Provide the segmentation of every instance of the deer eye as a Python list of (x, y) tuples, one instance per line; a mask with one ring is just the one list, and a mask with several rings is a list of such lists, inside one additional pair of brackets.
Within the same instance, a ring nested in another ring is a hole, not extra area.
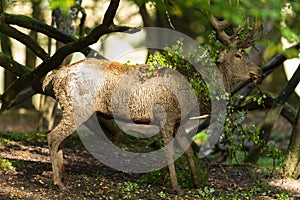
[(242, 55), (238, 53), (235, 53), (234, 57), (238, 59), (241, 59), (242, 57)]

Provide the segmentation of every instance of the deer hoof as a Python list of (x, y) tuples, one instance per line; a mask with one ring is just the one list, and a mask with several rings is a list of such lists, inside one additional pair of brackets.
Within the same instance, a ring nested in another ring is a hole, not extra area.
[(60, 188), (58, 189), (62, 191), (66, 190), (66, 188), (62, 182), (56, 182), (55, 185), (56, 185)]
[(179, 187), (175, 187), (177, 188), (173, 188), (176, 193), (179, 194), (184, 194), (184, 191)]

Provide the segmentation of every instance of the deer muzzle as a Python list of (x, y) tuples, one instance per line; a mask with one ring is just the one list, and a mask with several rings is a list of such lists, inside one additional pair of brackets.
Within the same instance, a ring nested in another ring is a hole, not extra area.
[(262, 77), (262, 70), (260, 69), (256, 69), (258, 68), (251, 70), (250, 73), (250, 78), (253, 79), (257, 79)]

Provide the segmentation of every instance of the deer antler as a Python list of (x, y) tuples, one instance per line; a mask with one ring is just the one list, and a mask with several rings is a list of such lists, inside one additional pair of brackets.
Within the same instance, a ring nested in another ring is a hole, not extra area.
[(243, 38), (239, 40), (238, 47), (242, 48), (246, 48), (250, 46), (254, 43), (259, 40), (263, 37), (263, 33), (261, 31), (255, 38), (255, 34), (258, 33), (259, 28), (263, 27), (262, 26), (262, 24), (260, 20), (257, 19), (259, 18), (254, 18), (254, 20), (252, 30), (247, 33)]
[(212, 25), (215, 29), (217, 34), (218, 39), (223, 43), (226, 44), (233, 46), (232, 37), (233, 36), (229, 36), (225, 31), (226, 28), (230, 25), (229, 21), (225, 20), (223, 20), (221, 21), (216, 18), (217, 17), (211, 16), (209, 20)]
[(214, 16), (210, 16), (209, 20), (212, 25), (216, 31), (217, 35), (217, 37), (222, 43), (227, 44), (234, 48), (245, 48), (249, 47), (253, 43), (261, 38), (262, 37), (255, 37), (255, 35), (258, 29), (261, 25), (260, 21), (256, 18), (255, 17), (254, 24), (254, 25), (251, 31), (241, 38), (238, 37), (241, 32), (244, 28), (244, 26), (239, 27), (230, 35), (225, 31), (227, 27), (228, 27), (232, 24), (227, 20), (219, 20), (215, 17)]

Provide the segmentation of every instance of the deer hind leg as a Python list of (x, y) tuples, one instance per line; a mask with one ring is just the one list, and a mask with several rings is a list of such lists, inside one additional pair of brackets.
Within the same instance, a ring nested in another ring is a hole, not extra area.
[[(199, 177), (198, 175), (196, 166), (194, 160), (194, 153), (192, 148), (190, 142), (189, 142), (187, 137), (181, 133), (178, 133), (181, 135), (178, 135), (177, 140), (182, 149), (188, 149), (185, 152), (185, 156), (187, 157), (189, 164), (189, 166), (193, 175), (195, 187), (200, 188), (201, 185), (199, 181)], [(183, 131), (185, 130), (180, 130)]]
[[(179, 193), (181, 193), (182, 192), (177, 180), (174, 162), (174, 146), (170, 144), (170, 148), (165, 148), (165, 152), (167, 161), (169, 164), (168, 166), (170, 175), (171, 184), (173, 189)], [(173, 123), (168, 123), (166, 122), (162, 128), (161, 131), (161, 135), (163, 142), (164, 146), (168, 145), (172, 140), (173, 138), (173, 132), (175, 129), (175, 124)]]
[(47, 136), (50, 155), (50, 157), (52, 165), (53, 178), (54, 184), (59, 186), (60, 189), (64, 189), (65, 187), (62, 181), (63, 176), (64, 174), (63, 153), (62, 148), (61, 150), (61, 145), (64, 139), (74, 132), (76, 128), (73, 124), (73, 121), (70, 121), (70, 118), (66, 117), (63, 116), (63, 117), (60, 122)]

